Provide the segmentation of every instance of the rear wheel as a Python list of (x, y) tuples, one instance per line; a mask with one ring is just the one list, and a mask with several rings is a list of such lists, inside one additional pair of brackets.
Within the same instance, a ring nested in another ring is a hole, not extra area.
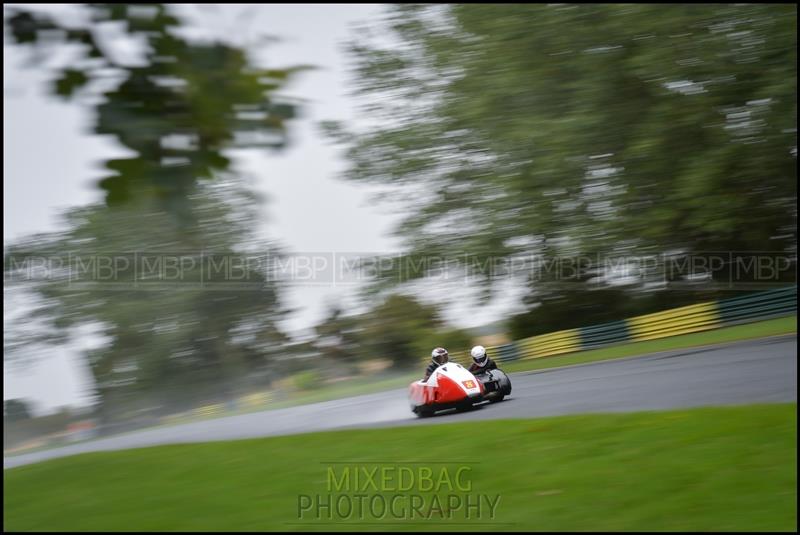
[(501, 401), (504, 399), (505, 395), (501, 394), (492, 398), (490, 401), (490, 403), (496, 403)]

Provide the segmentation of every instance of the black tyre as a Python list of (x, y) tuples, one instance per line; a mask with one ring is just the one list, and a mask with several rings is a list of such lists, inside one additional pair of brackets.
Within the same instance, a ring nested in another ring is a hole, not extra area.
[(462, 403), (457, 407), (457, 411), (462, 412), (469, 411), (473, 409), (474, 407), (472, 402), (470, 401), (471, 402), (466, 402)]
[(420, 418), (426, 418), (432, 416), (435, 412), (431, 410), (426, 408), (418, 408), (413, 410), (414, 413)]
[(495, 403), (499, 402), (503, 400), (505, 396), (506, 395), (502, 394), (492, 398), (490, 401), (490, 403)]

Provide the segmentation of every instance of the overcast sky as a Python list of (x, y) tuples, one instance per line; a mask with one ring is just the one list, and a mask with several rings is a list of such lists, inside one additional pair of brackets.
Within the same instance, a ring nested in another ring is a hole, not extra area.
[[(177, 5), (197, 35), (215, 36), (244, 46), (266, 33), (282, 39), (259, 48), (258, 59), (276, 67), (311, 63), (319, 68), (304, 73), (281, 92), (305, 100), (301, 119), (291, 123), (291, 147), (281, 154), (249, 152), (238, 160), (242, 169), (254, 177), (255, 187), (269, 197), (260, 225), (262, 231), (296, 252), (398, 252), (400, 243), (388, 235), (397, 217), (386, 214), (384, 207), (370, 203), (369, 190), (335, 178), (344, 165), (335, 147), (325, 143), (316, 127), (318, 121), (332, 119), (355, 120), (354, 101), (347, 96), (349, 75), (342, 45), (356, 22), (375, 22), (384, 8), (376, 4), (308, 5)], [(48, 97), (44, 84), (47, 75), (21, 67), (24, 55), (18, 48), (4, 44), (4, 244), (32, 233), (60, 230), (60, 215), (65, 209), (102, 200), (95, 184), (102, 171), (97, 163), (127, 153), (114, 140), (86, 133), (92, 128), (90, 110)], [(76, 346), (53, 349), (41, 363), (22, 372), (4, 368), (4, 398), (34, 397), (40, 409), (87, 401), (82, 392), (90, 378), (80, 361), (79, 350), (92, 345), (91, 334), (84, 334)], [(323, 317), (326, 303), (336, 300), (347, 302), (352, 288), (310, 286), (293, 288), (287, 295), (289, 305), (299, 309), (284, 325), (293, 332), (307, 328)], [(503, 301), (475, 312), (466, 307), (451, 309), (447, 317), (463, 325), (475, 325), (496, 319), (510, 304)], [(18, 305), (4, 293), (4, 316), (14, 311)], [(40, 9), (75, 12), (74, 6), (47, 6)]]

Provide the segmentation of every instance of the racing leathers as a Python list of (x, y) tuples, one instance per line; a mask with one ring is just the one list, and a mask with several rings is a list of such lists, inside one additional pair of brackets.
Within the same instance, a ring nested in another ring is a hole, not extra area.
[(425, 375), (423, 379), (423, 382), (427, 381), (435, 370), (441, 365), (433, 362), (430, 362), (427, 367), (425, 371)]
[(485, 365), (481, 366), (474, 362), (469, 367), (468, 371), (474, 375), (478, 375), (483, 373), (489, 370), (497, 369), (497, 364), (491, 359), (487, 355)]

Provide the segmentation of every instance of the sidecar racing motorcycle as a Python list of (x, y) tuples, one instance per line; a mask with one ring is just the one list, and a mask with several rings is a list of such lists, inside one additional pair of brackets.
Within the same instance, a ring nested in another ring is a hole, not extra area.
[(507, 375), (499, 369), (490, 370), (482, 374), (475, 376), (458, 363), (448, 362), (438, 367), (426, 381), (421, 380), (411, 383), (409, 387), (409, 401), (412, 412), (421, 417), (430, 416), (437, 412), (450, 409), (465, 410), (485, 401), (494, 402), (502, 401), (511, 391), (511, 383)]

